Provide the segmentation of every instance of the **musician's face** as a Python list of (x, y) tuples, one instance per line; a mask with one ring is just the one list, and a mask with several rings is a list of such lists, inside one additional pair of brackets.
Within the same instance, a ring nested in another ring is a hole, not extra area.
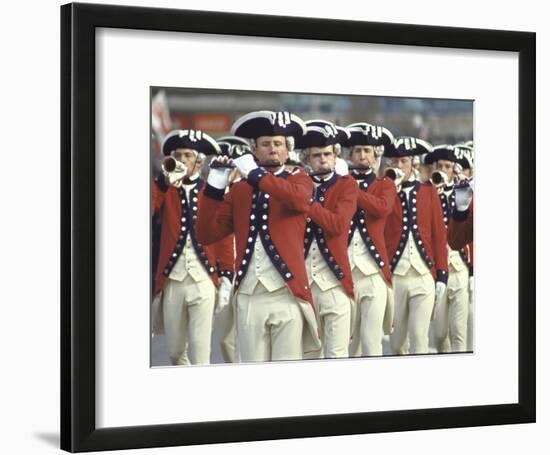
[(187, 148), (179, 148), (174, 153), (174, 158), (182, 163), (187, 167), (189, 176), (194, 174), (200, 170), (200, 166), (201, 162), (198, 158), (198, 154), (195, 150)]
[(285, 138), (284, 136), (261, 136), (256, 139), (256, 146), (253, 150), (253, 153), (260, 162), (274, 162), (285, 163), (288, 157), (288, 151)]
[(435, 165), (435, 170), (445, 173), (447, 176), (447, 181), (452, 183), (453, 179), (453, 172), (454, 164), (452, 161), (446, 160), (438, 160)]
[(358, 166), (363, 166), (374, 167), (376, 160), (376, 156), (374, 146), (368, 145), (357, 145), (352, 148), (350, 157), (353, 165)]
[(324, 147), (313, 147), (309, 148), (309, 152), (307, 160), (308, 163), (314, 172), (333, 169), (335, 166), (335, 161), (336, 157), (334, 151), (334, 147), (331, 145)]
[(393, 158), (391, 160), (391, 166), (400, 169), (404, 174), (403, 181), (407, 181), (410, 177), (412, 172), (413, 172), (412, 157), (406, 156), (407, 157)]

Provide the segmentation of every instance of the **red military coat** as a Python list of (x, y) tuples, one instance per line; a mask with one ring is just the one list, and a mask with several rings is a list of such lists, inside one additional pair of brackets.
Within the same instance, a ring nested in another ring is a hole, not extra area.
[(166, 186), (161, 175), (152, 186), (152, 207), (153, 215), (160, 211), (161, 221), (160, 247), (154, 295), (162, 290), (170, 273), (185, 245), (187, 236), (191, 235), (192, 243), (199, 259), (215, 285), (219, 285), (217, 272), (223, 272), (231, 278), (230, 274), (234, 271), (234, 263), (232, 239), (228, 237), (220, 240), (217, 244), (206, 246), (202, 245), (197, 239), (195, 225), (197, 214), (203, 210), (202, 205), (204, 189), (204, 182), (199, 178), (196, 185), (191, 192), (191, 196), (188, 201), (183, 187), (179, 189), (172, 186)]
[(277, 176), (259, 168), (250, 172), (247, 181), (240, 181), (234, 184), (228, 193), (207, 185), (204, 194), (202, 210), (198, 215), (196, 228), (198, 240), (205, 245), (213, 244), (231, 233), (235, 234), (237, 274), (235, 281), (235, 291), (246, 274), (256, 237), (261, 241), (275, 268), (285, 281), (294, 296), (308, 302), (313, 308), (312, 295), (308, 283), (303, 254), (304, 235), (307, 215), (310, 207), (313, 185), (310, 178), (299, 169), (289, 174), (286, 170)]
[(416, 180), (407, 198), (405, 191), (400, 191), (394, 199), (393, 209), (387, 220), (385, 232), (385, 239), (392, 270), (396, 267), (406, 244), (410, 232), (412, 232), (415, 243), (420, 254), (433, 276), (435, 280), (446, 283), (448, 275), (447, 233), (443, 219), (443, 215), (438, 195), (434, 186), (428, 183), (422, 183)]
[(217, 271), (218, 277), (226, 276), (232, 283), (234, 278), (235, 262), (235, 242), (234, 235), (230, 235), (214, 244), (214, 254), (216, 259)]
[(347, 251), (349, 226), (356, 209), (357, 195), (356, 184), (351, 176), (340, 176), (334, 173), (332, 177), (317, 187), (316, 194), (316, 201), (312, 203), (309, 213), (310, 220), (307, 224), (305, 240), (305, 249), (306, 257), (314, 238), (316, 238), (322, 255), (327, 264), (350, 297), (354, 299), (352, 275)]
[(387, 178), (380, 179), (376, 178), (374, 174), (369, 174), (358, 184), (357, 211), (352, 222), (351, 228), (349, 232), (348, 245), (351, 241), (355, 229), (359, 229), (360, 234), (374, 260), (380, 268), (387, 283), (391, 286), (392, 282), (392, 277), (385, 239), (384, 235), (386, 223), (389, 215), (392, 211), (397, 193), (395, 184)]
[(474, 206), (472, 201), (469, 208), (464, 212), (460, 212), (454, 211), (449, 223), (448, 234), (448, 241), (451, 248), (459, 250), (464, 247), (473, 240), (473, 218)]
[(455, 248), (449, 243), (451, 242), (450, 237), (451, 233), (449, 231), (450, 226), (453, 221), (453, 215), (456, 204), (456, 195), (454, 190), (447, 196), (443, 193), (439, 195), (442, 208), (444, 223), (447, 228), (447, 239), (451, 249), (459, 251), (461, 258), (471, 271), (473, 270), (473, 246), (471, 242), (460, 248)]

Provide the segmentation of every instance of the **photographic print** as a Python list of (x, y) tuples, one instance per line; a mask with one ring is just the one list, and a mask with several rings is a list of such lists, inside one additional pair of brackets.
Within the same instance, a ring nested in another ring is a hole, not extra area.
[[(525, 32), (216, 12), (81, 4), (61, 7), (61, 209), (61, 447), (72, 452), (343, 435), (535, 422), (535, 178), (535, 34)], [(490, 154), (473, 155), (476, 148), (495, 151), (513, 170), (506, 175), (507, 198), (499, 197), (493, 181), (494, 161)], [(326, 394), (327, 386), (343, 379), (358, 379), (357, 383)], [(499, 259), (506, 244), (507, 280), (503, 284)], [(341, 71), (320, 71), (319, 62), (336, 62)], [(250, 70), (235, 63), (269, 61)], [(507, 214), (506, 228), (494, 229), (502, 212)], [(472, 262), (475, 211), (476, 269)]]
[(474, 178), (473, 100), (244, 91), (194, 88), (151, 87), (151, 367), (395, 356), (415, 354), (473, 353), (474, 344), (473, 182)]

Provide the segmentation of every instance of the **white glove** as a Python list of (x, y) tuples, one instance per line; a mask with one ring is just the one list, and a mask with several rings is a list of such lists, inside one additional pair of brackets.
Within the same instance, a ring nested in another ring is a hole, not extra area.
[(466, 211), (470, 205), (473, 195), (473, 191), (472, 187), (469, 183), (468, 185), (459, 185), (455, 186), (455, 195), (456, 209), (462, 212)]
[(243, 178), (247, 178), (249, 172), (257, 168), (258, 168), (253, 156), (249, 153), (247, 153), (234, 160), (233, 161), (239, 172)]
[(401, 184), (405, 174), (404, 173), (401, 169), (397, 168), (392, 168), (394, 171), (396, 175), (396, 177), (394, 181), (395, 185), (399, 188)]
[(232, 282), (226, 277), (224, 276), (220, 278), (220, 285), (217, 292), (217, 299), (216, 304), (215, 315), (219, 313), (229, 304), (231, 295), (232, 287)]
[[(218, 189), (225, 189), (229, 183), (229, 177), (232, 171), (232, 169), (228, 167), (226, 168), (212, 168), (211, 166), (207, 179), (207, 183), (211, 186)], [(217, 162), (224, 164), (229, 164), (231, 160), (224, 156), (218, 157), (212, 160), (212, 163)]]
[(446, 284), (439, 281), (436, 281), (435, 286), (435, 297), (434, 308), (432, 312), (432, 320), (434, 319), (436, 315), (437, 309), (443, 302), (443, 300), (446, 288)]
[(337, 157), (335, 161), (335, 167), (334, 169), (337, 174), (341, 175), (345, 175), (349, 174), (349, 170), (348, 165), (344, 159)]

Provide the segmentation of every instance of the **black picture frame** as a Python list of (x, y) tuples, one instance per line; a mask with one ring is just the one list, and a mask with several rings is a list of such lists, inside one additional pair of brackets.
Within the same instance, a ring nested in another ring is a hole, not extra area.
[[(72, 452), (324, 436), (535, 422), (536, 335), (535, 330), (535, 176), (532, 170), (535, 166), (535, 33), (304, 18), (89, 4), (69, 4), (61, 7), (61, 340), (61, 448)], [(519, 53), (519, 155), (530, 160), (519, 159), (519, 212), (518, 373), (518, 402), (492, 405), (260, 419), (108, 428), (95, 428), (95, 298), (95, 180), (95, 31), (97, 27), (285, 38), (503, 51), (513, 51)]]

